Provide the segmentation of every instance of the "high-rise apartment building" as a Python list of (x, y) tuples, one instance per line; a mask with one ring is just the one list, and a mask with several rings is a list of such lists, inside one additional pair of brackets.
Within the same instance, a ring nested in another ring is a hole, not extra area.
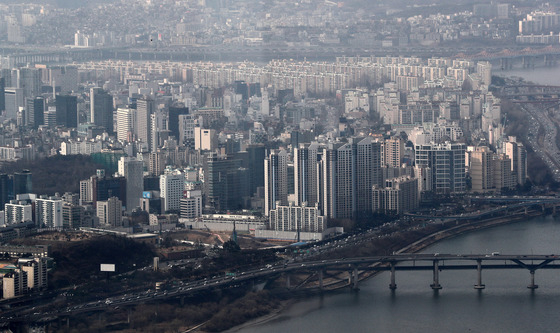
[(381, 184), (383, 177), (381, 167), (382, 143), (371, 137), (367, 137), (357, 142), (356, 174), (356, 210), (361, 213), (364, 212), (371, 211), (372, 205), (370, 192), (371, 193), (372, 186)]
[(509, 137), (507, 141), (503, 143), (503, 152), (508, 156), (511, 161), (511, 169), (513, 173), (516, 178), (516, 182), (521, 185), (525, 184), (527, 176), (527, 153), (525, 148), (521, 142), (517, 142), (516, 137)]
[(284, 150), (272, 150), (269, 155), (264, 161), (265, 191), (265, 215), (268, 216), (270, 210), (275, 209), (278, 201), (282, 206), (286, 206), (288, 202), (288, 153)]
[(472, 181), (472, 191), (474, 192), (483, 193), (491, 190), (494, 188), (493, 175), (493, 154), (488, 147), (476, 147), (475, 150), (469, 153), (470, 157), (470, 164), (469, 171)]
[(319, 202), (318, 193), (318, 159), (320, 147), (318, 143), (312, 143), (310, 144), (300, 144), (300, 147), (294, 149), (293, 157), (294, 159), (294, 177), (295, 205), (300, 206), (305, 202), (309, 205), (314, 205)]
[(33, 220), (32, 205), (26, 201), (11, 200), (10, 202), (5, 205), (5, 224), (8, 225), (31, 221)]
[(42, 196), (35, 200), (35, 213), (36, 225), (40, 228), (63, 228), (62, 207), (62, 198), (53, 196), (49, 197), (47, 196)]
[(313, 206), (307, 206), (305, 203), (300, 206), (296, 206), (291, 203), (286, 206), (277, 205), (275, 209), (270, 210), (269, 215), (269, 229), (273, 230), (282, 231), (316, 232), (323, 232), (327, 227), (327, 218), (321, 214), (317, 204)]
[(384, 162), (386, 166), (393, 167), (400, 167), (401, 165), (404, 154), (404, 140), (399, 137), (393, 137), (384, 141)]
[(384, 213), (395, 214), (399, 215), (417, 209), (419, 204), (418, 179), (406, 176), (385, 180), (384, 186), (374, 186), (372, 192), (372, 210)]

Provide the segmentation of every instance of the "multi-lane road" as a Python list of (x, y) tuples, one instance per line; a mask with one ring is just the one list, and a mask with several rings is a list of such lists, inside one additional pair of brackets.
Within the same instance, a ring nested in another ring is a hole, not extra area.
[[(532, 104), (526, 104), (520, 107), (525, 110), (529, 116), (528, 133), (527, 141), (533, 150), (545, 163), (551, 171), (555, 180), (560, 182), (560, 151), (557, 145), (556, 140), (558, 133), (555, 120), (549, 115), (548, 110), (544, 107)], [(539, 131), (540, 127), (544, 130), (542, 142), (539, 142)]]

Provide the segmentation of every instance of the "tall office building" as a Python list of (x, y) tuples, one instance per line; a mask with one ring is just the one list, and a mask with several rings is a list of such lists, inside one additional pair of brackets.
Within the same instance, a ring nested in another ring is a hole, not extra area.
[(180, 201), (183, 196), (184, 186), (185, 181), (184, 174), (177, 170), (173, 170), (169, 168), (165, 170), (164, 174), (160, 176), (160, 196), (164, 202), (163, 201), (163, 205), (164, 211), (180, 211)]
[(13, 174), (13, 195), (14, 199), (18, 194), (23, 194), (32, 193), (32, 173), (28, 170), (22, 170), (21, 172), (17, 172)]
[(101, 201), (97, 202), (97, 207), (96, 209), (99, 220), (99, 224), (105, 226), (109, 226), (118, 227), (122, 226), (122, 201), (115, 197), (110, 197), (105, 201)]
[(17, 86), (18, 88), (22, 89), (24, 98), (34, 98), (41, 94), (42, 86), (41, 74), (41, 70), (37, 68), (20, 68), (15, 70)]
[(199, 127), (194, 127), (194, 139), (195, 149), (200, 150), (204, 150), (211, 151), (217, 148), (217, 137), (216, 130), (212, 129), (203, 129)]
[(11, 88), (5, 88), (4, 92), (5, 100), (5, 113), (7, 119), (16, 119), (18, 111), (20, 107), (24, 107), (24, 100), (23, 89), (17, 88), (9, 87)]
[(118, 163), (119, 175), (124, 176), (126, 180), (126, 208), (127, 212), (130, 212), (137, 207), (140, 206), (140, 200), (142, 196), (143, 188), (143, 171), (144, 165), (142, 161), (137, 160), (133, 157), (121, 157)]
[(186, 195), (180, 199), (180, 214), (181, 218), (196, 218), (202, 216), (202, 192), (199, 190), (190, 190), (186, 191)]
[(61, 125), (68, 128), (77, 128), (78, 122), (77, 97), (69, 95), (56, 95), (56, 121), (57, 125)]
[(91, 123), (100, 126), (104, 127), (108, 133), (113, 133), (113, 97), (108, 93), (101, 88), (97, 87), (90, 88), (90, 111)]
[(92, 201), (95, 208), (98, 202), (107, 200), (111, 197), (116, 197), (122, 202), (126, 202), (126, 179), (123, 177), (106, 177), (103, 175), (99, 175), (90, 177), (91, 187)]
[(264, 161), (266, 154), (266, 150), (263, 144), (258, 144), (256, 145), (250, 145), (245, 148), (248, 154), (248, 165), (249, 173), (251, 176), (249, 182), (249, 192), (252, 196), (257, 192), (257, 188), (264, 187)]
[(180, 130), (179, 132), (180, 127), (179, 116), (182, 115), (186, 115), (189, 113), (189, 109), (187, 107), (181, 106), (170, 106), (168, 112), (168, 130), (170, 131), (170, 135), (175, 137), (176, 141), (180, 139)]
[(40, 125), (44, 125), (44, 120), (45, 102), (43, 97), (38, 97), (34, 98), (26, 98), (26, 105), (28, 125), (36, 130)]
[(268, 216), (271, 209), (275, 209), (278, 201), (283, 206), (288, 206), (288, 152), (284, 150), (272, 150), (269, 155), (264, 161), (265, 191), (265, 215)]
[(417, 166), (426, 167), (430, 168), (432, 175), (432, 190), (439, 193), (452, 193), (463, 192), (466, 190), (465, 173), (465, 145), (461, 143), (453, 143), (447, 142), (440, 144), (433, 143), (422, 145), (416, 145), (415, 150), (415, 161)]
[(151, 122), (152, 118), (151, 116), (155, 111), (155, 101), (148, 97), (146, 98), (138, 99), (137, 104), (136, 131), (138, 140), (143, 142), (147, 144), (148, 149), (152, 149), (152, 126)]
[(243, 208), (243, 199), (249, 196), (249, 174), (248, 169), (242, 167), (242, 160), (225, 156), (219, 156), (213, 153), (209, 153), (203, 161), (204, 179), (204, 202), (205, 206), (215, 210), (224, 212)]
[(44, 76), (43, 79), (49, 86), (54, 87), (60, 87), (60, 91), (63, 93), (69, 93), (72, 91), (76, 91), (78, 87), (78, 67), (71, 65), (67, 65), (65, 66), (49, 66), (49, 68), (43, 71)]
[(0, 173), (0, 211), (5, 209), (4, 208), (5, 204), (9, 202), (9, 196), (13, 191), (12, 185), (12, 181), (10, 181), (9, 176), (6, 174), (2, 173), (1, 175)]
[(85, 213), (84, 207), (79, 205), (66, 202), (63, 202), (62, 207), (62, 224), (64, 229), (77, 229), (83, 226), (83, 221)]

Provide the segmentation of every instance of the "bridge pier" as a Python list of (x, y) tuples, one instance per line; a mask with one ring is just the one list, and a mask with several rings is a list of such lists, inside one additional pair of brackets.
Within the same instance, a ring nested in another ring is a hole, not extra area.
[(288, 274), (286, 274), (286, 288), (288, 289), (292, 288), (291, 287), (290, 275)]
[(390, 286), (389, 286), (391, 290), (395, 290), (397, 287), (396, 283), (395, 282), (395, 262), (391, 262), (390, 280)]
[(477, 261), (477, 283), (474, 287), (475, 289), (480, 290), (484, 289), (486, 285), (482, 284), (481, 272), (482, 270), (481, 265), (481, 261), (479, 258)]
[(539, 288), (537, 287), (539, 286), (535, 284), (534, 277), (535, 272), (534, 270), (530, 270), (531, 281), (530, 284), (526, 287), (532, 290)]
[(358, 285), (359, 275), (358, 270), (356, 266), (353, 266), (351, 271), (347, 272), (349, 273), (349, 284), (352, 290), (359, 290)]
[(320, 290), (323, 290), (323, 271), (322, 269), (318, 271), (318, 275), (319, 285)]
[(438, 260), (434, 260), (433, 263), (433, 282), (430, 286), (433, 290), (437, 290), (442, 289), (441, 285), (439, 283), (439, 264)]

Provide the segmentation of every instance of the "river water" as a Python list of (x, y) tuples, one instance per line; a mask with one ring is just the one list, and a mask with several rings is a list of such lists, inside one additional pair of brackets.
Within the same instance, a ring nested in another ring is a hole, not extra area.
[(505, 77), (514, 76), (523, 78), (527, 81), (545, 85), (560, 85), (560, 66), (552, 67), (539, 67), (532, 69), (515, 69), (504, 71), (497, 69), (494, 65), (493, 75)]
[[(361, 283), (359, 292), (352, 292), (347, 289), (298, 302), (282, 312), (275, 319), (259, 325), (243, 328), (241, 332), (265, 333), (288, 332), (488, 332), (560, 332), (560, 270), (550, 269), (537, 270), (534, 280), (540, 287), (533, 291), (525, 287), (530, 283), (530, 274), (526, 269), (513, 270), (482, 270), (482, 281), (487, 288), (479, 292), (473, 288), (476, 281), (476, 271), (440, 271), (440, 282), (443, 289), (436, 293), (429, 286), (432, 282), (432, 273), (428, 271), (410, 272), (396, 272), (397, 291), (389, 291), (389, 273), (384, 273)], [(428, 253), (487, 254), (494, 252), (505, 254), (560, 254), (560, 221), (550, 217), (540, 217), (507, 225), (470, 233), (439, 242), (421, 252)], [(521, 69), (505, 71), (496, 70), (493, 74), (501, 76), (518, 76), (535, 83), (553, 85), (560, 85), (560, 67)]]
[[(284, 311), (276, 318), (263, 324), (244, 328), (243, 332), (437, 332), (560, 332), (560, 270), (550, 269), (536, 270), (535, 281), (540, 287), (533, 292), (526, 287), (530, 281), (530, 273), (524, 269), (514, 270), (482, 270), (482, 281), (487, 288), (479, 292), (473, 288), (476, 281), (476, 271), (440, 271), (440, 282), (443, 289), (435, 293), (429, 286), (432, 281), (432, 271), (409, 272), (405, 271), (396, 271), (397, 290), (393, 293), (389, 289), (389, 273), (383, 273), (360, 284), (358, 293), (347, 289), (296, 303)], [(494, 252), (505, 254), (560, 254), (560, 221), (550, 217), (541, 217), (512, 224), (475, 232), (442, 241), (424, 250), (423, 253), (484, 254)]]

